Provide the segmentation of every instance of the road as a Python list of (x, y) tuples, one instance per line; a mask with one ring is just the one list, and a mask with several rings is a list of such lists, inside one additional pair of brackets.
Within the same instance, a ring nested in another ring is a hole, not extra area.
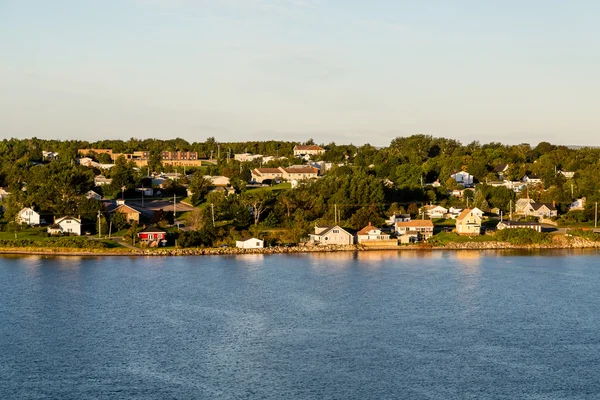
[[(144, 202), (144, 207), (142, 207), (142, 200), (131, 200), (126, 203), (131, 205), (148, 217), (151, 217), (155, 211), (157, 211), (161, 209), (166, 212), (169, 211), (173, 211), (173, 200), (162, 200), (164, 199), (153, 200), (145, 199)], [(178, 213), (192, 211), (195, 207), (182, 203), (178, 202), (176, 205), (176, 210)]]

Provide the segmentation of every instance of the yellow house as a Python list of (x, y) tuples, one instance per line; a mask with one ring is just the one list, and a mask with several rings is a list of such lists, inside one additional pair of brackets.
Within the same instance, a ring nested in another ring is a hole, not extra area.
[(469, 208), (463, 210), (460, 214), (456, 219), (456, 233), (460, 235), (479, 235), (481, 231), (481, 217), (473, 210)]

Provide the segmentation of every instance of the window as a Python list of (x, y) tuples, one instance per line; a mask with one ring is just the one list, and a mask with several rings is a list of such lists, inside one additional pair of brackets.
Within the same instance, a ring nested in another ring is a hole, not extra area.
[(333, 233), (339, 233), (339, 230), (335, 229), (334, 231), (333, 229)]

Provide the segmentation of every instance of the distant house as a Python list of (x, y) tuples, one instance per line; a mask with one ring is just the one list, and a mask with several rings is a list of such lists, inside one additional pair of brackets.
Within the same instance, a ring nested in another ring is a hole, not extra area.
[(481, 217), (471, 209), (467, 208), (456, 218), (456, 233), (460, 235), (479, 235), (481, 232)]
[(586, 198), (585, 197), (581, 197), (583, 198), (576, 199), (572, 201), (568, 208), (569, 208), (569, 211), (583, 210), (585, 207), (586, 202)]
[(42, 151), (42, 155), (44, 159), (51, 160), (59, 159), (58, 158), (59, 154), (58, 152), (46, 151)]
[(17, 215), (16, 219), (19, 224), (26, 224), (32, 226), (40, 225), (41, 221), (40, 214), (31, 208), (27, 207), (22, 209), (21, 209)]
[(464, 186), (472, 186), (474, 181), (474, 176), (465, 171), (461, 171), (451, 175), (451, 178), (455, 180), (457, 184), (461, 184)]
[(562, 171), (562, 170), (558, 172), (564, 176), (564, 177), (568, 179), (572, 179), (574, 177), (575, 173), (574, 171)]
[(256, 168), (251, 171), (252, 180), (256, 182), (261, 183), (266, 180), (279, 181), (284, 179), (290, 181), (295, 180), (299, 181), (309, 179), (314, 179), (318, 177), (319, 170), (317, 168), (305, 166), (304, 166), (286, 168), (281, 167), (275, 168)]
[(535, 202), (534, 201), (528, 198), (521, 198), (516, 201), (515, 208), (515, 212), (520, 213), (526, 213), (529, 209), (530, 211), (530, 204)]
[(558, 213), (554, 203), (531, 203), (532, 210), (529, 215), (533, 215), (537, 217), (546, 217), (544, 218), (557, 217)]
[(367, 226), (357, 232), (357, 243), (360, 244), (366, 241), (382, 241), (390, 239), (390, 235), (382, 233), (381, 229), (374, 226), (369, 222)]
[(230, 180), (228, 177), (222, 176), (212, 176), (207, 175), (203, 176), (203, 178), (209, 181), (210, 181), (213, 186), (229, 186), (230, 184)]
[(314, 145), (298, 145), (294, 146), (293, 151), (295, 157), (301, 157), (315, 155), (320, 155), (325, 153), (325, 149), (321, 147)]
[(242, 162), (244, 162), (248, 161), (247, 159), (253, 155), (250, 153), (236, 153), (238, 154), (234, 154), (234, 160)]
[(237, 241), (236, 242), (236, 246), (237, 248), (250, 249), (255, 249), (264, 248), (264, 241), (260, 239), (254, 238), (249, 238)]
[(522, 180), (524, 182), (528, 184), (538, 184), (542, 183), (542, 179), (538, 176), (530, 174), (531, 175), (525, 175)]
[(395, 230), (399, 238), (401, 243), (408, 243), (417, 242), (422, 240), (426, 240), (433, 236), (433, 222), (430, 220), (410, 220), (412, 221), (397, 222), (395, 226)]
[(440, 206), (429, 205), (424, 207), (425, 212), (427, 216), (431, 219), (436, 219), (445, 218), (446, 214), (448, 213), (448, 209), (441, 206)]
[(151, 247), (157, 247), (160, 245), (164, 246), (166, 243), (166, 237), (167, 233), (163, 230), (154, 226), (149, 226), (141, 230), (138, 234), (138, 238), (140, 242), (146, 243)]
[(101, 199), (102, 201), (102, 196), (96, 192), (92, 190), (90, 190), (85, 194), (86, 198), (100, 201)]
[(106, 177), (102, 175), (97, 175), (99, 176), (95, 176), (94, 181), (95, 185), (98, 186), (109, 185), (112, 183), (112, 179), (106, 178)]
[(119, 213), (125, 214), (127, 221), (132, 222), (139, 222), (140, 212), (128, 205), (124, 204), (120, 204), (119, 206), (109, 212), (110, 213), (114, 214)]
[(48, 233), (53, 235), (58, 234), (70, 234), (80, 236), (81, 234), (81, 225), (82, 227), (81, 219), (70, 216), (65, 216), (54, 220), (54, 223), (47, 228)]
[(476, 207), (475, 207), (471, 209), (471, 212), (480, 217), (481, 218), (483, 217), (484, 213), (483, 211)]
[(532, 229), (541, 232), (542, 228), (540, 224), (536, 222), (527, 222), (517, 221), (505, 220), (497, 223), (497, 230), (510, 229), (523, 228)]
[(509, 165), (507, 164), (498, 164), (494, 166), (494, 171), (498, 176), (500, 179), (504, 179), (504, 176), (509, 169)]
[(310, 235), (310, 240), (313, 244), (326, 245), (349, 245), (354, 244), (354, 235), (350, 233), (346, 230), (337, 225), (335, 226), (323, 226), (321, 227), (315, 226), (315, 233)]
[(461, 213), (463, 209), (454, 207), (450, 207), (448, 210), (448, 215), (451, 219), (455, 219)]

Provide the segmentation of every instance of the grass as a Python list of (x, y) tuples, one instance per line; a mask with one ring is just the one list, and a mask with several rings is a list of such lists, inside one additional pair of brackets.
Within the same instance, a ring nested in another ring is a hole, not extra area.
[[(24, 230), (17, 231), (17, 239), (26, 239), (35, 241), (47, 239), (39, 234), (47, 231), (47, 229), (43, 227), (39, 228), (28, 228)], [(15, 236), (14, 232), (0, 232), (0, 240), (14, 240)]]
[(248, 188), (247, 190), (248, 192), (255, 191), (261, 191), (259, 190), (268, 191), (279, 192), (284, 190), (288, 190), (291, 189), (291, 183), (287, 182), (283, 182), (283, 183), (276, 184), (271, 186), (267, 186), (255, 188)]
[(440, 244), (444, 245), (451, 242), (461, 243), (484, 242), (494, 241), (493, 237), (487, 235), (471, 236), (465, 236), (459, 235), (453, 232), (440, 232), (427, 241), (428, 243), (435, 244)]

